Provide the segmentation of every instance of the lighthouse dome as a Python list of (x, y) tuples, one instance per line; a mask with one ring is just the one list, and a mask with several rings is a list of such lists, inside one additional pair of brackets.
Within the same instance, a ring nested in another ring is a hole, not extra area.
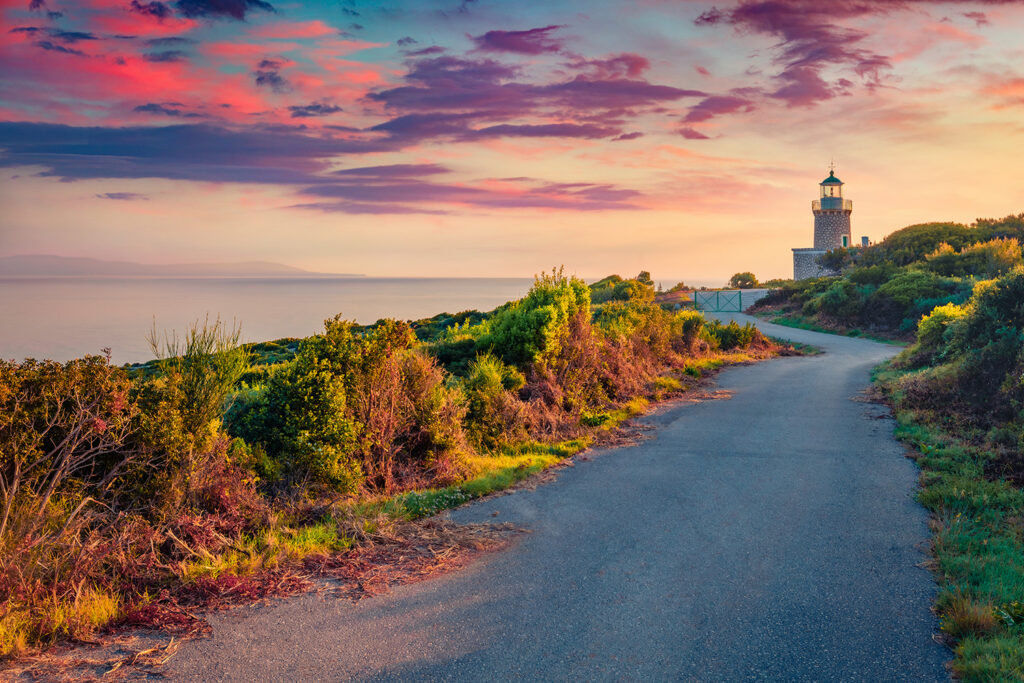
[(834, 171), (830, 171), (829, 176), (820, 183), (822, 185), (843, 185), (842, 181), (834, 175)]

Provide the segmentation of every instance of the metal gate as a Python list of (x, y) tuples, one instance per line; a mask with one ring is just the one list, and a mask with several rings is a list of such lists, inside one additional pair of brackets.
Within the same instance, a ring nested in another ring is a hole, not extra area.
[(694, 291), (694, 305), (696, 310), (711, 312), (742, 312), (742, 293), (739, 289), (730, 291)]

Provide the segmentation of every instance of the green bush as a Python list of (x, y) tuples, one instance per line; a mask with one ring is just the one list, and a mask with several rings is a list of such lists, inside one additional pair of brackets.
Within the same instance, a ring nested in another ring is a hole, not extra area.
[(956, 326), (951, 343), (954, 351), (960, 353), (980, 349), (1000, 339), (1018, 337), (1024, 329), (1024, 266), (1017, 266), (1007, 274), (997, 279), (979, 282), (974, 287), (972, 296), (966, 308), (966, 314)]
[(725, 351), (740, 348), (744, 348), (761, 337), (760, 333), (754, 325), (747, 323), (741, 326), (736, 321), (730, 321), (726, 326), (714, 320), (705, 327), (709, 335), (716, 340), (715, 347)]
[(860, 288), (854, 283), (844, 278), (837, 280), (819, 296), (820, 310), (832, 316), (847, 319), (855, 319), (860, 315), (865, 302)]
[(615, 301), (624, 302), (634, 301), (639, 302), (649, 302), (654, 300), (654, 287), (649, 274), (644, 270), (634, 279), (624, 279), (617, 275), (608, 276), (590, 286), (592, 303), (597, 304)]
[(874, 251), (882, 256), (885, 260), (900, 266), (923, 260), (927, 254), (934, 252), (941, 243), (947, 243), (957, 250), (977, 239), (971, 227), (957, 223), (928, 223), (909, 226), (891, 233), (880, 243)]
[(852, 270), (847, 276), (850, 281), (860, 285), (880, 285), (886, 282), (890, 279), (898, 272), (899, 268), (890, 262), (887, 262), (874, 265), (859, 267)]
[(534, 363), (545, 363), (558, 355), (561, 344), (567, 332), (570, 319), (581, 312), (589, 316), (590, 306), (590, 290), (582, 280), (565, 276), (560, 270), (538, 276), (532, 288), (524, 298), (498, 310), (477, 342), (477, 350), (481, 352), (492, 352), (506, 362), (521, 367)]
[(981, 242), (965, 247), (958, 252), (947, 243), (940, 244), (938, 248), (926, 256), (926, 262), (929, 269), (939, 274), (948, 276), (990, 278), (1003, 274), (1022, 262), (1020, 243), (1015, 239), (996, 238), (985, 242)]
[(463, 385), (467, 400), (466, 426), (470, 440), (481, 449), (494, 451), (513, 441), (523, 438), (521, 407), (514, 393), (523, 387), (526, 381), (521, 372), (488, 353), (480, 356), (471, 364)]
[(917, 330), (917, 345), (919, 351), (928, 352), (941, 352), (947, 340), (946, 335), (951, 323), (960, 319), (966, 315), (966, 308), (951, 303), (941, 306), (935, 307), (929, 314), (922, 317)]
[(924, 271), (910, 270), (900, 272), (879, 287), (875, 294), (875, 299), (886, 298), (895, 303), (904, 310), (908, 310), (917, 300), (939, 297), (949, 292), (951, 281), (936, 274)]
[(691, 352), (695, 349), (697, 340), (699, 339), (706, 322), (702, 314), (696, 311), (680, 311), (674, 315), (673, 323), (678, 335), (682, 340), (686, 350)]

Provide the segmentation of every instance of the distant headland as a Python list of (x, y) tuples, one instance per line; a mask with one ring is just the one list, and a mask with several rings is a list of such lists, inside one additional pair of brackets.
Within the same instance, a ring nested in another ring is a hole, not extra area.
[(364, 277), (364, 274), (314, 272), (278, 263), (259, 261), (216, 263), (147, 264), (122, 261), (110, 261), (81, 257), (69, 257), (36, 254), (0, 257), (0, 277), (228, 277), (266, 277), (311, 278)]

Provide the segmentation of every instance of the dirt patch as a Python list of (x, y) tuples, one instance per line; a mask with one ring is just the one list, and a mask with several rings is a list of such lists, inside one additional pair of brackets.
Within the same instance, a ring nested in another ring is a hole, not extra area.
[(325, 555), (307, 558), (303, 565), (318, 576), (332, 578), (339, 582), (335, 590), (338, 595), (355, 601), (387, 592), (392, 586), (417, 582), (462, 569), (485, 553), (496, 551), (508, 545), (514, 535), (522, 530), (508, 523), (498, 524), (458, 524), (442, 518), (433, 518), (403, 525), (389, 533), (372, 536), (369, 542), (345, 554)]

